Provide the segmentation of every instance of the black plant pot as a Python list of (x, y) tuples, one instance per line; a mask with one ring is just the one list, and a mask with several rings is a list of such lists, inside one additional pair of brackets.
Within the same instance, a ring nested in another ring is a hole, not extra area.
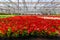
[(0, 40), (60, 40), (60, 37), (56, 36), (33, 36), (29, 35), (31, 36), (27, 36), (21, 37), (23, 36), (15, 37), (0, 37)]

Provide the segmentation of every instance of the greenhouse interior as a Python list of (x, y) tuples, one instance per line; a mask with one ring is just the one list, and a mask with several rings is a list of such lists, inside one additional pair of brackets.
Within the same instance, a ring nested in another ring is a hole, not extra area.
[(3, 40), (60, 40), (60, 0), (0, 0), (0, 39)]

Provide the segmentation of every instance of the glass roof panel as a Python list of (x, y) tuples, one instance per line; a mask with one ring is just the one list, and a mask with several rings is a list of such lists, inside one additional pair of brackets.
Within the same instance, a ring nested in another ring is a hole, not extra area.
[[(50, 10), (52, 8), (53, 9), (53, 8), (58, 8), (59, 9), (60, 6), (60, 0), (0, 0), (0, 7), (3, 6), (1, 9), (4, 9), (4, 7), (7, 7), (5, 9), (11, 10), (12, 8), (15, 8), (13, 10), (16, 10), (16, 11), (23, 11), (25, 13), (26, 12), (28, 13), (30, 12), (33, 11), (33, 14), (35, 12), (38, 13), (39, 10), (39, 13), (41, 13), (41, 10), (48, 9)], [(48, 8), (51, 7), (51, 8)], [(54, 2), (56, 2), (54, 3)], [(11, 8), (9, 9), (9, 8)], [(30, 10), (32, 10), (30, 11)], [(33, 9), (33, 10), (32, 9)], [(22, 12), (21, 12), (22, 13)]]

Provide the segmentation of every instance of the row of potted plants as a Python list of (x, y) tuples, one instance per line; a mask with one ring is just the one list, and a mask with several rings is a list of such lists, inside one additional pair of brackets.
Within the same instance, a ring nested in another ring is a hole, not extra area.
[(48, 35), (51, 36), (55, 36), (60, 35), (60, 20), (47, 19), (41, 18), (37, 16), (12, 16), (14, 17), (1, 18), (0, 19), (0, 37), (5, 37), (3, 36), (12, 37), (10, 36), (15, 37), (17, 37), (22, 36), (22, 37), (31, 35), (34, 36), (34, 35), (37, 36), (42, 36), (40, 35), (44, 36)]

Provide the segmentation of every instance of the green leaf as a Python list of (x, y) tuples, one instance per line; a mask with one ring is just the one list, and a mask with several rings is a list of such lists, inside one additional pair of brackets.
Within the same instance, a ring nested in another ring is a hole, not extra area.
[(22, 34), (22, 36), (27, 36), (28, 34), (26, 30), (24, 30)]
[(34, 35), (34, 32), (32, 32), (31, 35)]
[(36, 31), (32, 32), (31, 31), (31, 35), (36, 36), (38, 36), (40, 33)]
[(58, 34), (56, 32), (52, 32), (50, 35), (50, 36), (54, 36)]
[(0, 37), (4, 37), (4, 35), (0, 33)]
[(20, 35), (16, 33), (13, 33), (12, 36), (14, 37), (18, 37)]
[(8, 28), (7, 36), (9, 37), (11, 33), (11, 28)]

